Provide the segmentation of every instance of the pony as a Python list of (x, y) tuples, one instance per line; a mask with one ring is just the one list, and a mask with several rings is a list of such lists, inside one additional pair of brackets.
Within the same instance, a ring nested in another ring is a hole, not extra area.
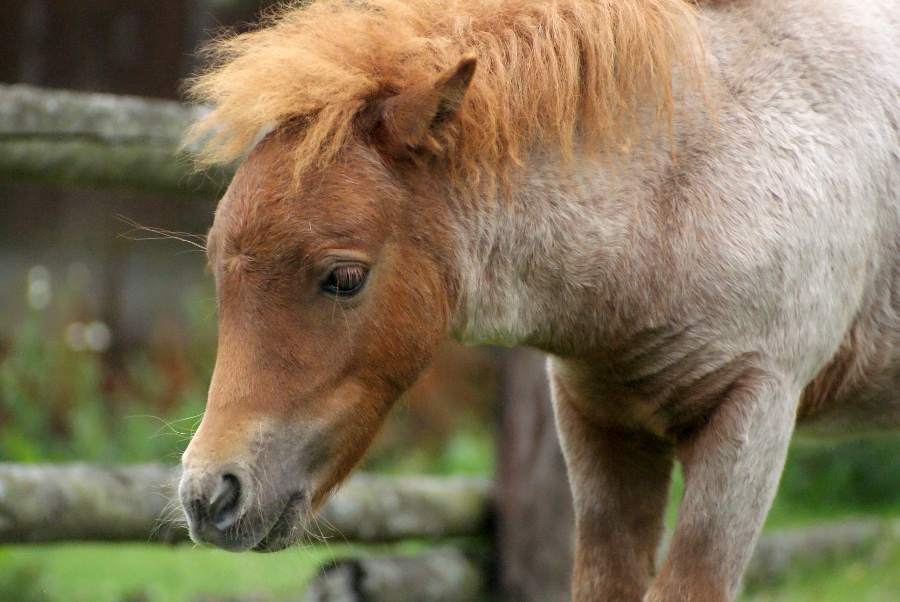
[[(530, 346), (546, 352), (556, 420), (575, 504), (577, 535), (572, 597), (579, 602), (727, 601), (733, 599), (773, 497), (795, 427), (826, 434), (896, 427), (900, 415), (900, 3), (888, 0), (315, 0), (279, 8), (253, 31), (219, 37), (206, 51), (207, 66), (189, 85), (192, 100), (212, 106), (188, 136), (206, 164), (242, 161), (215, 214), (206, 249), (217, 289), (219, 344), (205, 414), (184, 455), (180, 495), (193, 540), (235, 551), (283, 549), (301, 539), (309, 517), (359, 460), (393, 403), (427, 366), (441, 340)], [(686, 489), (667, 556), (655, 567), (674, 460), (682, 463)]]

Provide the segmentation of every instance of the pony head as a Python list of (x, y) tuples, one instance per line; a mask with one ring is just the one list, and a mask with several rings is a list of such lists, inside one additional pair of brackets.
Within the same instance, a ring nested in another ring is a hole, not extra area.
[(306, 518), (344, 478), (369, 445), (394, 401), (413, 383), (446, 335), (454, 291), (446, 250), (450, 233), (441, 214), (446, 204), (437, 190), (407, 172), (422, 172), (421, 163), (433, 160), (475, 71), (476, 59), (466, 55), (453, 67), (423, 85), (372, 103), (360, 115), (358, 133), (332, 165), (296, 176), (288, 159), (298, 131), (290, 123), (276, 130), (259, 143), (238, 170), (217, 211), (206, 249), (216, 282), (219, 313), (219, 347), (204, 418), (185, 453), (180, 494), (194, 540), (234, 550), (276, 550), (303, 537)]

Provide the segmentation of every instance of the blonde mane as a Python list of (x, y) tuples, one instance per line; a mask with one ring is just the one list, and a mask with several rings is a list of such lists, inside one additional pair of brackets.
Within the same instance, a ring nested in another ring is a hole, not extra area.
[(456, 117), (457, 131), (446, 154), (452, 172), (461, 182), (487, 174), (503, 177), (536, 144), (555, 143), (565, 159), (571, 157), (576, 144), (604, 150), (626, 147), (639, 124), (638, 105), (652, 109), (657, 123), (671, 120), (674, 109), (673, 76), (700, 81), (700, 44), (694, 6), (683, 0), (316, 0), (291, 4), (266, 17), (258, 29), (239, 35), (224, 35), (205, 49), (210, 66), (188, 84), (188, 95), (193, 101), (211, 105), (213, 110), (193, 127), (187, 139), (204, 143), (199, 159), (204, 164), (226, 163), (241, 158), (262, 130), (291, 122), (301, 124), (293, 158), (297, 173), (332, 162), (353, 136), (357, 115), (369, 102), (433, 80), (439, 73), (456, 64), (464, 53), (473, 53), (479, 58), (476, 74)]

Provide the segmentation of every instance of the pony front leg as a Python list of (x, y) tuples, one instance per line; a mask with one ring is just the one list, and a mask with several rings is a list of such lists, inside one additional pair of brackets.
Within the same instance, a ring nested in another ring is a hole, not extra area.
[(573, 579), (573, 598), (575, 602), (613, 601), (618, 602), (641, 602), (655, 571), (655, 558), (662, 534), (674, 453), (671, 444), (649, 434), (602, 426), (585, 417), (572, 391), (554, 375), (554, 405), (557, 424), (569, 474), (575, 508), (577, 541)]
[(705, 424), (678, 444), (677, 452), (683, 466), (685, 489), (675, 533), (664, 565), (644, 602), (726, 602), (733, 599), (776, 491), (794, 424), (799, 390), (772, 376), (755, 373), (736, 383)]

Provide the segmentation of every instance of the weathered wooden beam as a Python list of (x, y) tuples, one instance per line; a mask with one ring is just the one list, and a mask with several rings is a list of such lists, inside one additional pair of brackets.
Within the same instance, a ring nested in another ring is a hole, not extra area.
[(384, 542), (418, 538), (439, 538), (486, 535), (488, 530), (490, 481), (486, 479), (466, 477), (436, 477), (422, 476), (388, 477), (357, 473), (320, 510), (318, 525), (326, 537), (345, 538), (349, 541), (368, 542)]
[(900, 545), (900, 522), (876, 519), (851, 519), (816, 526), (766, 533), (760, 538), (742, 581), (746, 589), (757, 589), (778, 581), (800, 566), (857, 557), (884, 545), (893, 546)]
[(110, 95), (44, 89), (23, 85), (0, 85), (0, 179), (25, 180), (64, 185), (82, 185), (209, 197), (219, 194), (230, 177), (229, 170), (195, 172), (188, 152), (181, 150), (180, 145), (187, 127), (203, 109), (187, 107), (176, 102)]
[(494, 499), (496, 507), (496, 529), (494, 541), (498, 557), (496, 571), (497, 599), (506, 602), (568, 602), (571, 598), (571, 569), (574, 559), (574, 517), (565, 464), (556, 433), (544, 355), (525, 348), (503, 350), (498, 391), (500, 414), (498, 433), (498, 466)]
[(484, 566), (454, 548), (442, 548), (417, 555), (364, 558), (337, 561), (321, 570), (311, 585), (307, 597), (307, 602), (476, 602), (485, 598), (487, 582)]
[(29, 543), (71, 541), (146, 541), (157, 535), (168, 542), (185, 538), (185, 531), (169, 521), (159, 521), (160, 517), (177, 515), (166, 512), (176, 475), (170, 468), (154, 465), (126, 466), (105, 466), (85, 464), (48, 465), (10, 464), (0, 464), (0, 543)]
[[(46, 465), (0, 464), (0, 544), (72, 541), (187, 541), (178, 504), (169, 502), (175, 495), (178, 470), (158, 465), (108, 466), (85, 464)], [(360, 542), (389, 542), (407, 539), (476, 536), (485, 534), (488, 517), (489, 481), (482, 479), (462, 478), (410, 477), (393, 478), (361, 474), (353, 477), (322, 509), (312, 533), (341, 540)]]

